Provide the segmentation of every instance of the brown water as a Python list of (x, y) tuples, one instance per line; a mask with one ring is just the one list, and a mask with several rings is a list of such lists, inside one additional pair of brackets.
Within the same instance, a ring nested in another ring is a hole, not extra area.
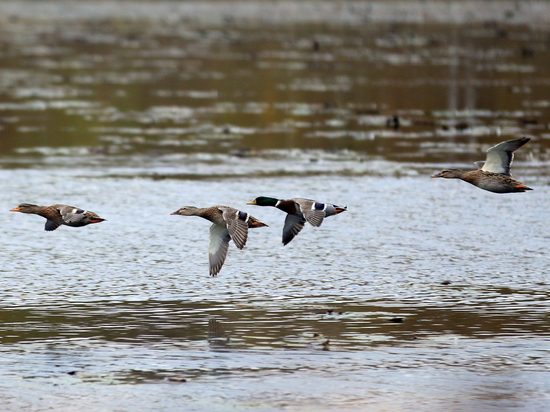
[[(464, 410), (545, 410), (549, 401), (550, 382), (548, 298), (550, 232), (550, 26), (545, 24), (550, 8), (541, 2), (538, 9), (507, 3), (464, 2), (461, 9), (421, 2), (264, 3), (260, 2), (122, 3), (4, 2), (0, 4), (0, 208), (3, 212), (0, 240), (0, 396), (3, 410), (261, 411)], [(232, 246), (219, 278), (208, 277), (208, 222), (168, 214), (184, 204), (204, 206), (220, 203), (240, 207), (271, 226), (253, 231), (243, 252)], [(525, 194), (495, 195), (458, 181), (429, 179), (430, 174), (445, 167), (470, 167), (491, 144), (525, 134), (534, 138), (515, 155), (513, 174), (535, 190)], [(246, 201), (258, 195), (303, 196), (348, 206), (348, 212), (330, 218), (318, 229), (308, 226), (285, 248), (280, 241), (284, 215), (276, 209), (246, 206)], [(108, 222), (83, 228), (43, 232), (43, 218), (6, 212), (20, 202), (72, 204), (99, 212)]]

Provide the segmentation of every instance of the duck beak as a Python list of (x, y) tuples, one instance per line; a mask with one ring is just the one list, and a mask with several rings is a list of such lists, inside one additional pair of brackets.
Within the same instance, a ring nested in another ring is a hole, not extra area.
[(253, 199), (249, 201), (245, 204), (252, 205), (257, 205), (256, 201), (257, 200)]
[(441, 173), (434, 173), (432, 176), (431, 174), (431, 178), (437, 178), (441, 177)]
[(15, 207), (9, 210), (12, 212), (21, 212), (21, 211), (20, 207)]
[(169, 214), (171, 215), (178, 215), (178, 211), (176, 211), (171, 213)]

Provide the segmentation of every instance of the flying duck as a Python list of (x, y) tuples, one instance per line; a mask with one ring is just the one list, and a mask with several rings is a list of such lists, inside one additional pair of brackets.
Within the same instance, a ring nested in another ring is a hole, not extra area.
[(210, 228), (209, 259), (209, 272), (211, 276), (216, 276), (220, 271), (226, 258), (228, 249), (229, 241), (232, 240), (239, 249), (243, 249), (247, 241), (248, 233), (248, 228), (259, 228), (267, 225), (245, 212), (226, 206), (219, 205), (205, 208), (199, 208), (192, 206), (185, 206), (172, 213), (172, 215), (191, 216), (199, 216), (213, 223)]
[(485, 190), (496, 193), (504, 193), (523, 192), (533, 189), (518, 181), (512, 178), (510, 173), (511, 165), (514, 155), (514, 151), (528, 142), (531, 138), (525, 137), (504, 141), (488, 149), (485, 162), (477, 162), (479, 169), (470, 170), (450, 169), (444, 170), (432, 176), (432, 178), (445, 178), (450, 179), (455, 178), (460, 179), (473, 185)]
[(283, 228), (282, 239), (283, 244), (286, 245), (302, 230), (306, 221), (318, 228), (322, 223), (325, 217), (333, 216), (347, 210), (347, 207), (341, 207), (332, 204), (319, 202), (314, 200), (301, 198), (279, 199), (270, 197), (260, 196), (248, 202), (246, 204), (261, 206), (269, 206), (278, 208), (287, 214)]
[(10, 209), (10, 211), (30, 214), (35, 214), (46, 218), (45, 229), (47, 231), (52, 231), (63, 225), (74, 227), (79, 227), (106, 221), (93, 212), (84, 210), (76, 207), (62, 204), (56, 204), (49, 206), (40, 206), (27, 203), (23, 203), (14, 208)]

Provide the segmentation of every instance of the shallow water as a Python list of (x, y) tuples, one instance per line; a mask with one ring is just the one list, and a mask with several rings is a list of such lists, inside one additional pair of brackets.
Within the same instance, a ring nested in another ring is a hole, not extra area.
[[(548, 341), (550, 214), (550, 32), (545, 25), (522, 25), (533, 10), (519, 8), (490, 22), (436, 16), (420, 25), (387, 18), (398, 2), (374, 7), (369, 24), (359, 24), (349, 2), (334, 17), (323, 8), (310, 20), (306, 1), (285, 24), (280, 21), (290, 3), (280, 2), (280, 14), (259, 12), (258, 3), (237, 3), (250, 12), (245, 19), (226, 3), (186, 6), (100, 2), (94, 7), (56, 2), (25, 3), (0, 2), (0, 166), (1, 190), (0, 287), (0, 396), (4, 410), (128, 410), (253, 411), (416, 410), (543, 410), (548, 403), (549, 383)], [(536, 190), (524, 194), (496, 195), (458, 181), (429, 179), (430, 174), (445, 167), (470, 167), (492, 144), (523, 134), (534, 138), (516, 153), (513, 175)], [(231, 246), (219, 278), (208, 277), (208, 221), (168, 215), (185, 204), (199, 205), (226, 204), (246, 210), (270, 226), (251, 231), (244, 251)], [(308, 226), (285, 248), (280, 241), (284, 215), (276, 209), (247, 206), (246, 201), (258, 195), (303, 196), (348, 206), (348, 212), (327, 219), (319, 229)], [(108, 220), (100, 225), (44, 232), (42, 218), (6, 212), (20, 202), (72, 204), (95, 211)], [(423, 3), (404, 2), (418, 12)]]

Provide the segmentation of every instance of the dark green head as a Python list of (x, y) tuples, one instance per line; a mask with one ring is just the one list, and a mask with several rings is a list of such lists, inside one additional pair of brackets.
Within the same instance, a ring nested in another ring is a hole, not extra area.
[(279, 199), (268, 197), (260, 196), (248, 202), (247, 203), (247, 204), (261, 206), (271, 206), (275, 207)]

